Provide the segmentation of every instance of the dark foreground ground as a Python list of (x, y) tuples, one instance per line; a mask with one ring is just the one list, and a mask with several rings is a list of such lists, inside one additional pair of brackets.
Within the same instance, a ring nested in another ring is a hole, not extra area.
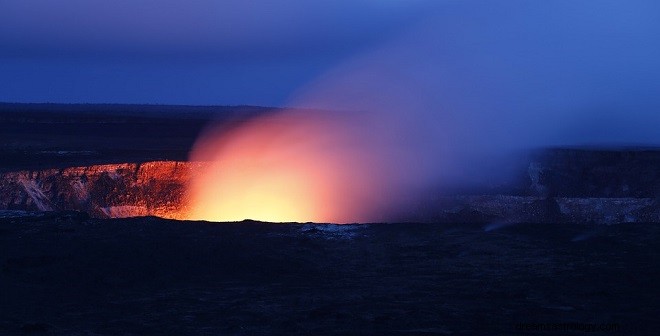
[[(0, 218), (0, 334), (91, 335), (322, 335), (348, 334), (365, 335), (505, 335), (519, 334), (562, 335), (602, 334), (607, 335), (657, 335), (660, 331), (660, 226), (636, 224), (604, 226), (542, 224), (501, 227), (469, 224), (383, 224), (342, 226), (303, 224), (270, 224), (250, 222), (227, 224), (170, 221), (154, 218), (99, 220), (76, 215), (44, 215), (40, 217)], [(552, 328), (575, 328), (580, 330), (521, 331), (520, 327), (536, 328), (538, 323), (549, 323)], [(588, 326), (606, 329), (590, 333), (581, 331)]]

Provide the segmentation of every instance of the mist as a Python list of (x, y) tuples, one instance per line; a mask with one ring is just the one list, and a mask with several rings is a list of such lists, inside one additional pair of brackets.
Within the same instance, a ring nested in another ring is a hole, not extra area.
[[(290, 109), (214, 137), (205, 136), (191, 156), (196, 160), (210, 160), (221, 163), (215, 168), (221, 171), (230, 153), (252, 153), (258, 148), (258, 155), (242, 156), (236, 170), (241, 171), (269, 157), (257, 176), (243, 176), (243, 187), (284, 196), (288, 189), (258, 190), (263, 175), (293, 167), (306, 177), (319, 166), (332, 167), (330, 176), (323, 172), (304, 179), (324, 182), (322, 203), (310, 207), (336, 209), (317, 216), (312, 210), (304, 219), (319, 221), (385, 221), (404, 210), (433, 188), (454, 187), (505, 178), (509, 172), (505, 168), (512, 154), (528, 149), (557, 146), (660, 146), (660, 43), (660, 5), (650, 1), (463, 1), (445, 2), (413, 27), (380, 46), (359, 54), (298, 90), (289, 101)], [(287, 125), (278, 129), (276, 141), (245, 142), (263, 133), (268, 124)], [(319, 189), (311, 188), (309, 194), (301, 193), (292, 200), (301, 204)], [(288, 137), (281, 134), (298, 134), (299, 130), (314, 130), (302, 136)], [(264, 202), (245, 199), (254, 209)], [(355, 204), (359, 207), (336, 207), (335, 204)], [(314, 157), (312, 166), (302, 158)], [(215, 185), (211, 180), (204, 180), (203, 186)]]

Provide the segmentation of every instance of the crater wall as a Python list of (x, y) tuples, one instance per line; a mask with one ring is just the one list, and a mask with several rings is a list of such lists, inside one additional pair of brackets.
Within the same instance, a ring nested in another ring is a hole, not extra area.
[(44, 211), (76, 210), (87, 212), (92, 216), (99, 218), (145, 216), (150, 215), (176, 219), (183, 218), (186, 210), (185, 193), (186, 186), (192, 176), (204, 163), (198, 163), (171, 161), (158, 161), (154, 162), (97, 165), (59, 169), (31, 170), (0, 173), (0, 208), (9, 210)]
[[(594, 150), (556, 149), (543, 151), (529, 156), (520, 167), (519, 179), (505, 188), (489, 189), (468, 193), (440, 194), (402, 216), (403, 221), (463, 222), (571, 222), (607, 224), (635, 222), (660, 222), (660, 150)], [(164, 161), (94, 165), (58, 169), (26, 170), (0, 173), (0, 210), (41, 211), (83, 211), (96, 218), (115, 218), (141, 216), (156, 216), (175, 219), (185, 219), (187, 212), (186, 188), (194, 174), (201, 173), (206, 164), (202, 162)]]

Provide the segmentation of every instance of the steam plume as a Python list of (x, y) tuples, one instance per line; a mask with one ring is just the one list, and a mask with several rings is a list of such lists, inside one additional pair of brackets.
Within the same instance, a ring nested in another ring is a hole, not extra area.
[[(351, 59), (299, 91), (290, 102), (293, 108), (262, 118), (221, 134), (210, 130), (199, 142), (190, 158), (194, 160), (213, 160), (213, 167), (191, 187), (196, 206), (192, 216), (214, 219), (242, 219), (258, 213), (262, 220), (332, 221), (339, 222), (387, 220), (407, 207), (429, 187), (471, 183), (504, 163), (495, 159), (514, 151), (531, 147), (565, 145), (660, 145), (660, 80), (660, 34), (659, 5), (652, 1), (466, 1), (446, 3), (415, 27), (382, 46)], [(246, 208), (232, 217), (225, 216), (240, 207)], [(218, 209), (215, 216), (198, 209)]]

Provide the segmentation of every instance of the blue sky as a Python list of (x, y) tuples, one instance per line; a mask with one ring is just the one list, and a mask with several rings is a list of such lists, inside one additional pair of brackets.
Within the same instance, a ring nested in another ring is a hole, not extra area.
[[(473, 128), (498, 122), (491, 132), (504, 132), (510, 125), (564, 124), (563, 133), (616, 133), (609, 129), (602, 131), (584, 129), (594, 118), (590, 111), (599, 111), (598, 120), (612, 120), (608, 125), (619, 125), (627, 119), (630, 129), (658, 124), (660, 100), (660, 3), (654, 0), (329, 0), (114, 0), (4, 0), (0, 2), (0, 102), (199, 104), (283, 106), (287, 105), (351, 109), (374, 108), (385, 95), (384, 105), (418, 104), (432, 113), (433, 121), (459, 120), (454, 129)], [(545, 129), (529, 127), (527, 132), (542, 133)], [(405, 95), (417, 97), (413, 103)]]
[(434, 5), (432, 1), (335, 0), (331, 1), (287, 0), (278, 1), (264, 0), (192, 0), (122, 0), (114, 1), (92, 0), (2, 0), (0, 7), (0, 101), (20, 102), (204, 104), (284, 105), (295, 90), (353, 55), (389, 39), (424, 17)]

